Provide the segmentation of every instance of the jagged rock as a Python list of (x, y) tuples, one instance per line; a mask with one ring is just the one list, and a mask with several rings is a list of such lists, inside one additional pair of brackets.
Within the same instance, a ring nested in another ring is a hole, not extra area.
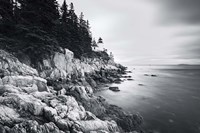
[(5, 92), (10, 93), (19, 93), (24, 91), (21, 89), (21, 88), (13, 86), (14, 85), (8, 85), (10, 84), (6, 85), (0, 85), (0, 95), (4, 94)]
[(6, 133), (6, 131), (3, 125), (0, 124), (0, 133)]
[(74, 57), (74, 53), (71, 51), (67, 49), (65, 49), (66, 60), (68, 61), (72, 61), (72, 60)]
[(102, 102), (101, 98), (93, 96), (94, 95), (88, 95), (90, 94), (86, 91), (86, 87), (82, 86), (72, 86), (67, 92), (68, 95), (71, 95), (75, 97), (76, 99), (77, 100), (82, 103), (82, 104), (86, 110), (91, 112), (98, 116), (102, 114), (103, 113), (105, 113), (105, 109), (102, 103), (103, 101)]
[(85, 87), (83, 86), (72, 86), (68, 92), (67, 93), (74, 96), (77, 100), (85, 99), (85, 100), (89, 99), (89, 97)]
[(104, 61), (100, 59), (95, 58), (95, 59), (82, 58), (81, 60), (77, 59), (74, 59), (74, 55), (73, 52), (69, 51), (68, 49), (64, 49), (63, 52), (55, 52), (55, 54), (47, 59), (43, 60), (43, 68), (41, 73), (40, 71), (40, 75), (45, 78), (45, 77), (49, 77), (52, 79), (56, 79), (60, 78), (65, 79), (71, 78), (72, 80), (73, 78), (75, 79), (83, 77), (85, 77), (85, 73), (95, 73), (95, 71), (100, 71), (102, 68), (110, 70), (118, 70), (117, 65), (116, 63), (108, 61), (107, 63)]
[(43, 92), (35, 92), (30, 94), (34, 96), (34, 97), (43, 101), (47, 100), (53, 97), (55, 97), (53, 94), (45, 91)]
[[(19, 62), (18, 59), (4, 51), (0, 50), (0, 132), (13, 133), (52, 133), (75, 132), (73, 133), (90, 132), (102, 133), (109, 132), (115, 132), (119, 131), (117, 124), (113, 121), (111, 119), (115, 120), (121, 127), (127, 131), (135, 130), (137, 126), (141, 123), (139, 117), (135, 115), (128, 115), (118, 108), (109, 106), (105, 101), (105, 99), (93, 96), (93, 90), (99, 82), (107, 83), (112, 82), (119, 78), (124, 68), (110, 60), (109, 63), (97, 58), (91, 59), (86, 58), (78, 59), (74, 59), (74, 53), (66, 49), (61, 53), (56, 53), (43, 61), (43, 63), (38, 67), (41, 68), (40, 76), (52, 80), (51, 91), (48, 89), (46, 80), (42, 78), (38, 77), (38, 71)], [(92, 76), (87, 79), (85, 76), (86, 73)], [(62, 81), (57, 83), (57, 86), (54, 86), (55, 81)], [(59, 96), (56, 96), (55, 90), (58, 91)], [(71, 95), (66, 97), (64, 94)], [(75, 81), (69, 84), (69, 81)], [(9, 128), (5, 126), (7, 124)], [(102, 118), (103, 120), (97, 119)]]
[(12, 108), (2, 105), (0, 105), (0, 124), (10, 126), (12, 126), (16, 123), (18, 123), (22, 121), (22, 119), (21, 119), (19, 114)]
[(72, 97), (70, 96), (66, 96), (62, 95), (60, 96), (56, 97), (58, 98), (53, 98), (53, 99), (49, 101), (50, 106), (51, 106), (55, 109), (57, 113), (60, 118), (67, 118), (71, 120), (81, 120), (85, 118), (86, 114), (85, 110), (82, 106), (78, 105), (77, 101)]
[(99, 79), (100, 82), (105, 84), (110, 83), (112, 83), (114, 81), (104, 77), (101, 77), (100, 81)]
[(151, 77), (157, 77), (157, 75), (153, 74), (152, 73)]
[(98, 131), (91, 131), (88, 133), (110, 133), (104, 130), (100, 130)]
[(127, 73), (132, 73), (132, 71), (124, 71)]
[(95, 115), (88, 111), (86, 111), (86, 120), (94, 120), (98, 118), (95, 116)]
[(56, 68), (60, 69), (61, 70), (66, 70), (66, 65), (67, 61), (66, 63), (66, 58), (64, 54), (62, 53), (60, 53), (56, 52), (54, 56), (53, 61), (55, 64), (54, 64)]
[(69, 110), (68, 106), (64, 105), (59, 105), (55, 107), (55, 108), (57, 112), (61, 119), (62, 118), (63, 118), (67, 116), (68, 114), (68, 110), (69, 112), (68, 108)]
[(88, 95), (89, 94), (93, 94), (93, 90), (89, 83), (87, 82), (85, 78), (80, 79), (80, 82), (78, 83), (80, 86), (84, 86), (86, 88), (84, 88)]
[(0, 50), (0, 71), (1, 77), (13, 75), (33, 75), (37, 76), (38, 74), (37, 70), (30, 67), (20, 62), (17, 58), (12, 55), (8, 53), (3, 50)]
[(59, 129), (54, 123), (50, 122), (51, 123), (46, 123), (43, 125), (39, 125), (38, 122), (30, 120), (28, 121), (26, 121), (16, 125), (8, 131), (10, 132), (8, 133), (64, 133), (63, 131), (59, 130)]
[(105, 118), (109, 117), (113, 120), (117, 122), (117, 123), (124, 131), (129, 132), (134, 131), (140, 129), (140, 125), (142, 124), (143, 119), (140, 115), (136, 114), (128, 114), (124, 112), (121, 108), (114, 105), (108, 105), (106, 108), (106, 113), (101, 116), (102, 117), (107, 117)]
[(46, 106), (45, 108), (44, 106), (44, 113), (46, 118), (51, 121), (54, 121), (54, 116), (57, 116), (58, 115), (56, 109)]
[(10, 93), (3, 97), (0, 97), (0, 104), (6, 105), (12, 108), (16, 108), (26, 111), (30, 112), (33, 115), (42, 115), (43, 113), (43, 108), (47, 105), (43, 103), (42, 104), (41, 100), (35, 98), (31, 95), (23, 94), (20, 94)]
[(73, 110), (68, 112), (67, 114), (67, 118), (69, 118), (71, 120), (80, 120), (84, 118), (86, 114), (85, 115), (85, 110), (83, 110), (84, 108), (81, 109), (81, 110), (77, 108), (76, 108)]
[(114, 121), (108, 122), (110, 121), (103, 121), (99, 119), (94, 119), (96, 120), (82, 121), (76, 121), (76, 122), (79, 126), (81, 130), (81, 131), (86, 132), (95, 131), (104, 130), (110, 132), (115, 132), (119, 131), (119, 130), (116, 123)]
[[(69, 130), (70, 127), (71, 129), (74, 125), (73, 121), (82, 121), (82, 122), (86, 120), (94, 120), (97, 119), (92, 113), (88, 112), (86, 112), (84, 108), (77, 103), (73, 97), (69, 96), (67, 96), (61, 95), (56, 98), (56, 97), (50, 100), (49, 103), (51, 107), (45, 107), (44, 109), (45, 117), (50, 120), (55, 122), (58, 127), (63, 130)], [(104, 123), (104, 122), (99, 120), (100, 122), (100, 124)], [(96, 125), (100, 127), (101, 125)], [(92, 124), (93, 121), (91, 121)], [(93, 130), (95, 129), (94, 127)], [(110, 123), (106, 123), (108, 124)], [(109, 125), (105, 125), (107, 126)]]
[(73, 122), (68, 120), (69, 119), (58, 119), (56, 122), (56, 124), (59, 128), (60, 129), (64, 131), (71, 129), (70, 128), (74, 123)]
[(109, 90), (111, 90), (115, 92), (116, 92), (120, 91), (118, 87), (109, 87)]
[(3, 85), (10, 84), (8, 85), (12, 85), (18, 87), (34, 87), (34, 85), (37, 85), (37, 87), (39, 91), (48, 91), (47, 82), (45, 79), (39, 77), (31, 76), (6, 76), (2, 79)]
[(51, 60), (46, 58), (47, 59), (43, 59), (43, 62), (42, 66), (43, 66), (45, 70), (47, 70), (51, 69)]
[(104, 102), (102, 101), (101, 100), (99, 97), (92, 97), (94, 98), (90, 98), (89, 100), (82, 99), (81, 102), (86, 110), (92, 112), (94, 115), (99, 116), (100, 116), (106, 112), (106, 110), (104, 106)]
[(49, 86), (48, 85), (49, 91), (50, 93), (54, 95), (58, 94), (57, 93), (57, 91), (53, 88), (55, 87)]
[(68, 66), (72, 64), (72, 60), (74, 57), (74, 56), (73, 52), (72, 52), (67, 49), (66, 50), (65, 48), (64, 53), (60, 53), (56, 52), (53, 58), (54, 67), (60, 70), (63, 70), (69, 73), (70, 72), (72, 71), (71, 67), (73, 66)]
[(122, 76), (122, 78), (131, 78), (133, 76)]
[(105, 113), (105, 109), (100, 98), (92, 96), (89, 96), (87, 92), (85, 87), (81, 86), (72, 86), (68, 92), (66, 93), (73, 96), (77, 99), (75, 100), (77, 100), (82, 103), (84, 107), (86, 110), (91, 112), (98, 116), (102, 114), (103, 113)]
[[(65, 48), (64, 53), (55, 52), (54, 56), (51, 58), (43, 60), (43, 69), (44, 71), (39, 74), (43, 76), (42, 77), (48, 76), (52, 79), (56, 79), (61, 78), (66, 79), (68, 75), (72, 73), (74, 70), (72, 60), (74, 56), (73, 52), (72, 52), (67, 49), (66, 50)], [(47, 68), (51, 71), (46, 71), (46, 69)]]
[(54, 108), (58, 105), (59, 105), (60, 101), (56, 98), (53, 99), (49, 101), (50, 106)]
[(21, 87), (21, 89), (25, 92), (29, 94), (35, 92), (39, 91), (38, 90), (38, 86), (35, 84), (31, 85), (33, 86), (27, 87)]
[(58, 95), (65, 95), (67, 92), (65, 88), (62, 89), (58, 91)]
[(55, 68), (55, 70), (54, 68), (50, 75), (50, 78), (53, 79), (57, 79), (61, 78), (65, 79), (67, 76), (67, 74), (65, 70), (61, 69), (59, 69)]
[(86, 80), (90, 85), (92, 88), (96, 88), (97, 86), (96, 82), (90, 77), (87, 77)]
[(0, 124), (0, 133), (9, 133), (10, 128), (6, 126), (4, 126)]
[(123, 81), (119, 78), (115, 78), (113, 82), (118, 84), (122, 82)]
[(86, 114), (85, 111), (85, 109), (81, 106), (79, 106), (77, 102), (73, 97), (67, 96), (60, 96), (62, 97), (58, 97), (62, 99), (66, 106), (68, 106), (68, 112), (67, 116), (69, 119), (76, 120), (80, 120), (84, 118)]
[(3, 85), (2, 79), (0, 77), (0, 85)]

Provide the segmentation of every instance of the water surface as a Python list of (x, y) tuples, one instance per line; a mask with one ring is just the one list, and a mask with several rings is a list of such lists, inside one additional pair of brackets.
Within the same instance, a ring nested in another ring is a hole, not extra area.
[[(129, 68), (133, 73), (127, 75), (131, 75), (134, 81), (126, 81), (120, 84), (113, 84), (110, 86), (118, 86), (121, 91), (119, 92), (113, 92), (109, 90), (102, 91), (95, 94), (100, 95), (107, 99), (109, 103), (117, 105), (121, 107), (127, 111), (134, 113), (138, 112), (143, 116), (144, 120), (143, 126), (146, 130), (155, 132), (156, 133), (200, 133), (200, 66), (139, 66), (135, 67), (131, 67)], [(146, 76), (143, 74), (156, 74), (158, 77)]]

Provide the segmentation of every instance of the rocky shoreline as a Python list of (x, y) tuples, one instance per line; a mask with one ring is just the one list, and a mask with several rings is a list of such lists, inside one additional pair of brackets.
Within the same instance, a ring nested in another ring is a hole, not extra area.
[(120, 78), (127, 68), (115, 63), (114, 60), (105, 61), (101, 59), (92, 58), (94, 59), (83, 58), (80, 60), (74, 58), (73, 52), (66, 49), (63, 49), (61, 53), (56, 52), (55, 54), (39, 63), (37, 69), (30, 67), (29, 61), (22, 59), (18, 59), (12, 55), (0, 49), (0, 127), (0, 133), (70, 133), (68, 132), (77, 133), (90, 133), (125, 132), (142, 133), (141, 125), (143, 120), (141, 116), (137, 114), (129, 114), (125, 112), (117, 106), (108, 104), (104, 98), (94, 96), (94, 92), (99, 90), (99, 86), (108, 83), (121, 82)]

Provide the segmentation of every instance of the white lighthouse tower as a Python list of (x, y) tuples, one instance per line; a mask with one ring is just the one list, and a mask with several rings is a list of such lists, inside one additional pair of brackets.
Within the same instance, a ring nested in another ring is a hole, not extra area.
[(98, 50), (101, 51), (105, 51), (104, 42), (103, 44), (103, 39), (100, 37), (98, 40)]
[(103, 39), (101, 37), (97, 40), (99, 41), (97, 43), (94, 38), (92, 42), (92, 47), (93, 51), (107, 51), (107, 48), (106, 50), (103, 43)]

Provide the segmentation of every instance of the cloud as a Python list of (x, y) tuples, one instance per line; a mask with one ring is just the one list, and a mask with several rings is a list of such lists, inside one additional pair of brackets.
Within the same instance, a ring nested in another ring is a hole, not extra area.
[(156, 2), (162, 6), (160, 9), (161, 9), (160, 17), (162, 18), (162, 24), (168, 24), (166, 25), (175, 24), (179, 25), (182, 24), (189, 24), (200, 25), (200, 1), (198, 0), (154, 0), (152, 1)]
[(200, 59), (200, 53), (199, 55), (200, 51), (200, 38), (197, 39), (192, 41), (188, 43), (186, 43), (179, 48), (179, 51), (176, 52), (178, 53), (182, 56), (179, 56), (179, 58), (186, 59)]

